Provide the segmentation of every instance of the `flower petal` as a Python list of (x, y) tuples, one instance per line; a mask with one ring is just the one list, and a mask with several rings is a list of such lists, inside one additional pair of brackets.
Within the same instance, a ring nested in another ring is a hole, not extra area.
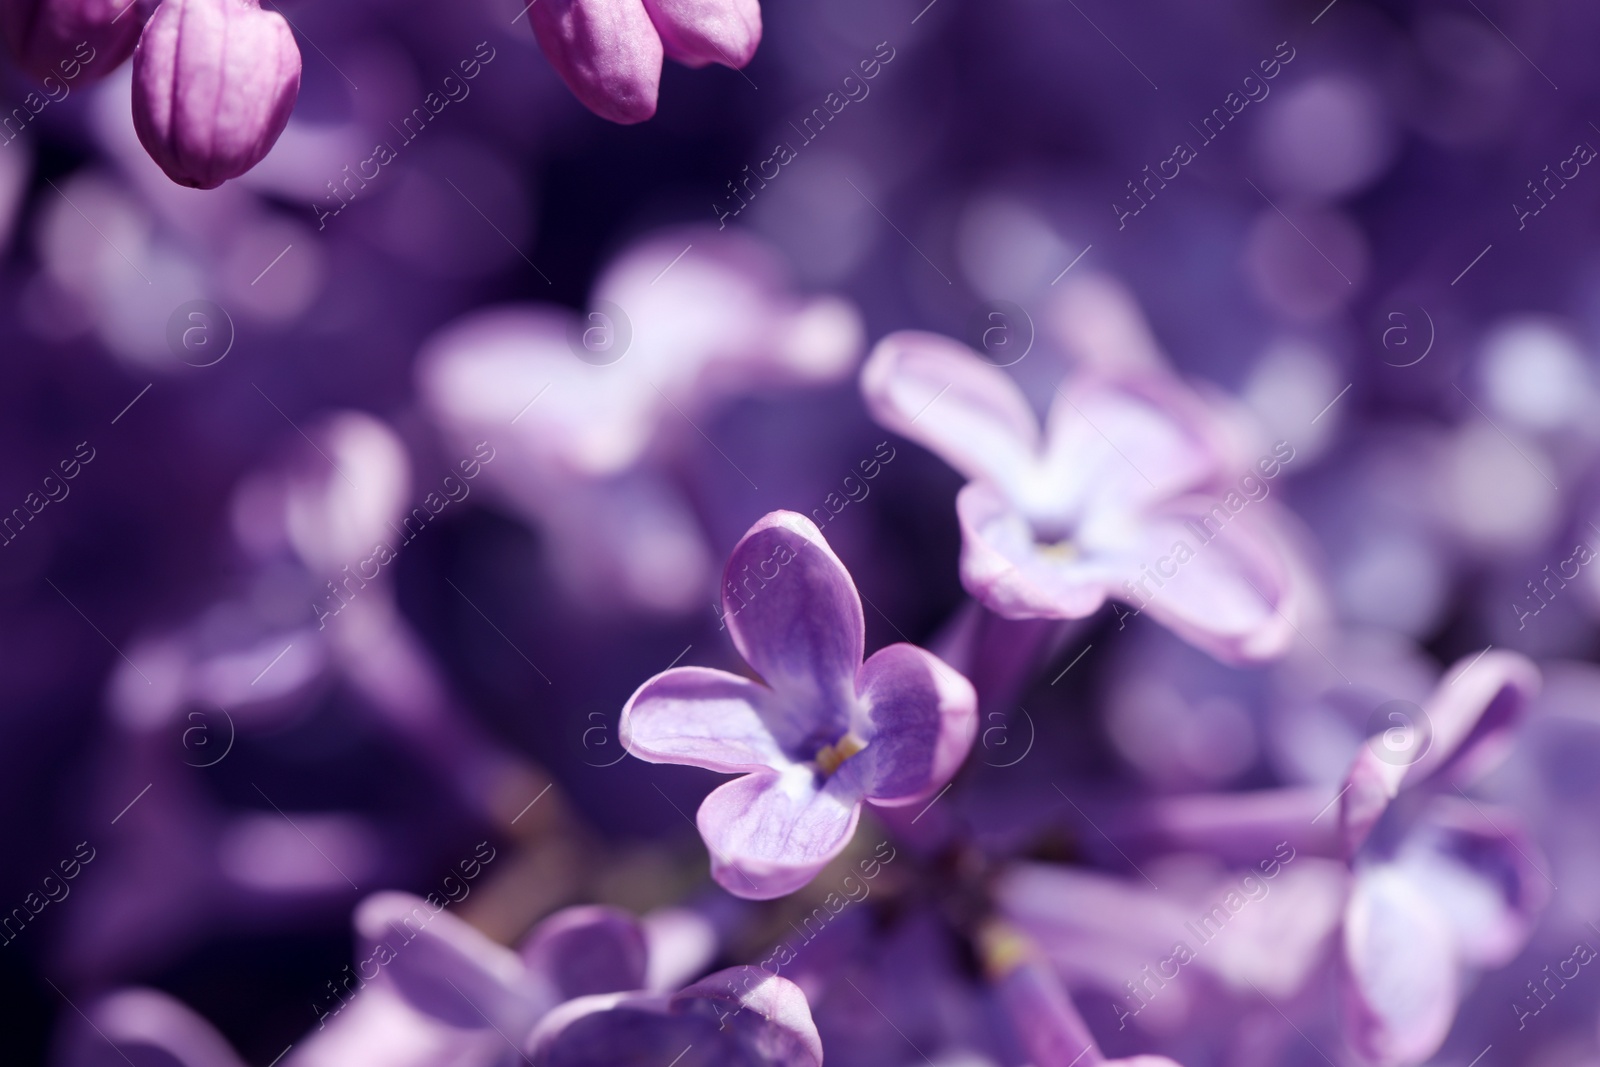
[(759, 709), (774, 702), (772, 693), (758, 683), (718, 670), (696, 667), (673, 668), (645, 682), (632, 696), (622, 711), (619, 733), (624, 751), (649, 762), (684, 764), (722, 772), (740, 772), (764, 768), (782, 768), (788, 761)]
[(580, 996), (638, 990), (645, 987), (648, 951), (643, 927), (634, 916), (618, 908), (602, 906), (574, 906), (556, 912), (540, 922), (519, 949), (521, 957), (530, 971), (543, 976), (561, 1001)]
[(625, 125), (650, 119), (656, 109), (663, 54), (662, 42), (640, 0), (541, 0), (529, 8), (529, 17), (539, 46), (567, 86), (584, 105), (602, 117)]
[(1395, 1067), (1420, 1063), (1439, 1049), (1454, 1019), (1459, 999), (1457, 967), (1450, 928), (1419, 887), (1401, 870), (1385, 863), (1358, 873), (1345, 917), (1344, 952), (1347, 974), (1343, 1006), (1352, 1043), (1372, 1062)]
[(210, 1023), (183, 1004), (160, 991), (140, 988), (118, 991), (92, 1004), (85, 1015), (92, 1028), (72, 1033), (62, 1062), (69, 1067), (111, 1067), (131, 1062), (154, 1067), (243, 1067), (243, 1062)]
[(562, 1005), (541, 1022), (528, 1042), (533, 1067), (658, 1067), (669, 1062), (677, 1067), (821, 1067), (822, 1046), (803, 993), (793, 983), (751, 967), (737, 967), (715, 974), (669, 998), (644, 994), (583, 997)]
[(1541, 687), (1540, 669), (1524, 655), (1506, 650), (1489, 650), (1480, 656), (1462, 658), (1445, 674), (1424, 708), (1432, 734), (1432, 745), (1407, 777), (1416, 781), (1442, 774), (1451, 781), (1466, 784), (1483, 775), (1507, 755), (1514, 730)]
[(1491, 969), (1508, 963), (1520, 953), (1550, 895), (1550, 882), (1532, 857), (1540, 853), (1513, 812), (1497, 809), (1492, 815), (1481, 806), (1450, 794), (1433, 798), (1406, 839), (1396, 860), (1451, 925), (1460, 959), (1470, 965)]
[(865, 635), (861, 601), (850, 575), (811, 520), (789, 511), (774, 511), (753, 525), (731, 552), (723, 580), (724, 619), (737, 649), (773, 690), (775, 698), (768, 724), (786, 751), (814, 753), (819, 746), (835, 742), (849, 726), (855, 701), (855, 674), (862, 661)]
[(1224, 662), (1238, 664), (1267, 661), (1281, 656), (1294, 641), (1304, 596), (1298, 563), (1274, 525), (1275, 514), (1263, 504), (1251, 505), (1264, 510), (1234, 514), (1226, 526), (1217, 526), (1207, 500), (1190, 497), (1144, 517), (1139, 526), (1117, 533), (1102, 529), (1085, 530), (1085, 554), (1099, 556), (1122, 577), (1116, 596), (1144, 612), (1186, 641)]
[(1008, 618), (1082, 618), (1094, 614), (1110, 595), (1150, 615), (1183, 639), (1226, 663), (1260, 662), (1283, 654), (1295, 636), (1293, 621), (1304, 597), (1300, 568), (1266, 512), (1235, 515), (1221, 532), (1208, 525), (1198, 534), (1196, 525), (1209, 514), (1201, 498), (1188, 498), (1149, 515), (1100, 515), (1082, 528), (1078, 538), (1058, 545), (1040, 543), (1035, 528), (995, 487), (976, 481), (958, 493), (957, 508), (963, 531), (962, 582), (969, 592), (993, 611)]
[(1056, 513), (1069, 517), (1105, 510), (1124, 512), (1161, 502), (1201, 486), (1218, 475), (1224, 446), (1210, 425), (1210, 412), (1181, 383), (1162, 377), (1113, 380), (1080, 375), (1057, 388), (1046, 423), (1045, 455), (1030, 493), (1029, 510), (1040, 514)]
[(1040, 442), (1038, 420), (1018, 387), (1008, 376), (959, 343), (931, 333), (903, 331), (886, 336), (872, 351), (861, 372), (861, 389), (870, 413), (881, 425), (928, 448), (969, 479), (993, 481), (1015, 498), (1038, 462)]
[(715, 62), (737, 69), (744, 67), (753, 58), (761, 37), (762, 23), (758, 0), (644, 0), (646, 8), (659, 33), (667, 55), (677, 61), (696, 68)]
[(968, 680), (929, 652), (903, 642), (880, 649), (862, 665), (857, 676), (857, 686), (869, 726), (867, 747), (845, 764), (859, 760), (867, 798), (882, 806), (902, 806), (928, 797), (952, 778), (970, 751), (976, 732), (976, 693)]
[(851, 841), (860, 813), (860, 797), (850, 792), (852, 776), (839, 774), (819, 788), (812, 767), (797, 765), (784, 772), (759, 771), (724, 784), (708, 795), (697, 813), (697, 825), (712, 857), (712, 877), (731, 894), (748, 899), (770, 899), (783, 896), (804, 886)]
[(387, 973), (410, 1005), (417, 1011), (462, 1029), (497, 1028), (507, 1033), (526, 1029), (554, 1000), (550, 990), (539, 989), (516, 954), (448, 912), (437, 910), (421, 898), (398, 892), (381, 892), (365, 899), (355, 911), (355, 926), (375, 962)]

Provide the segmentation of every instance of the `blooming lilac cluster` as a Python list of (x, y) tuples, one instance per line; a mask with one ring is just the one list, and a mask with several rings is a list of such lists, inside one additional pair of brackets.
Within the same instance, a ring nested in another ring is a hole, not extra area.
[(1472, 1067), (1600, 1067), (1600, 668), (1600, 282), (1589, 232), (1600, 190), (1579, 179), (1600, 72), (1588, 59), (1598, 19), (1578, 0), (1452, 5), (1371, 0), (863, 5), (833, 0), (762, 12), (754, 0), (495, 0), (459, 7), (244, 0), (0, 0), (0, 30), (20, 72), (0, 79), (0, 353), (0, 709), (0, 960), (5, 1060), (69, 1067)]

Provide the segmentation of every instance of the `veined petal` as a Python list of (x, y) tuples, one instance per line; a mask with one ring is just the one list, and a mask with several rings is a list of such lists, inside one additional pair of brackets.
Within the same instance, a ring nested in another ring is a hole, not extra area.
[(171, 179), (182, 185), (210, 189), (249, 170), (267, 154), (288, 122), (300, 85), (301, 57), (288, 23), (279, 13), (260, 10), (257, 0), (164, 0), (144, 27), (134, 57), (133, 119), (140, 142)]
[(1401, 869), (1385, 863), (1358, 872), (1346, 912), (1343, 944), (1347, 975), (1344, 1005), (1351, 1042), (1371, 1061), (1384, 1067), (1405, 1067), (1425, 1061), (1440, 1047), (1452, 1024), (1459, 1001), (1459, 980), (1453, 938), (1447, 923), (1420, 888)]
[(650, 119), (655, 112), (663, 57), (662, 42), (641, 0), (541, 0), (529, 9), (529, 17), (540, 48), (567, 86), (583, 104), (602, 117), (625, 125)]
[(861, 371), (861, 389), (869, 411), (879, 424), (928, 448), (969, 479), (991, 481), (1013, 496), (1019, 493), (1039, 461), (1040, 435), (1037, 419), (1018, 386), (1008, 376), (959, 343), (932, 333), (901, 331), (882, 339), (869, 356)]
[(883, 807), (911, 804), (932, 794), (952, 778), (970, 751), (976, 731), (976, 693), (968, 680), (926, 650), (904, 643), (884, 647), (868, 659), (858, 671), (857, 682), (865, 716), (870, 724), (867, 747), (851, 760), (861, 761), (863, 786), (869, 799)]
[(863, 659), (865, 632), (860, 599), (850, 575), (811, 520), (792, 512), (775, 511), (760, 519), (730, 553), (723, 584), (724, 619), (737, 649), (774, 692), (773, 714), (766, 720), (786, 752), (811, 751), (837, 740), (849, 726), (855, 701), (855, 674)]
[(561, 1001), (581, 996), (638, 990), (645, 987), (648, 955), (644, 929), (633, 915), (618, 908), (594, 905), (567, 907), (541, 920), (520, 947), (519, 953), (531, 973), (542, 975)]
[(525, 1030), (553, 1000), (552, 992), (535, 986), (518, 955), (448, 912), (434, 909), (428, 901), (401, 892), (382, 892), (367, 898), (356, 909), (355, 924), (358, 934), (407, 1001), (417, 1011), (462, 1029), (496, 1028), (506, 1032)]
[(722, 772), (739, 772), (765, 768), (781, 768), (789, 762), (762, 713), (761, 706), (773, 704), (773, 694), (760, 684), (722, 671), (698, 667), (681, 667), (668, 670), (644, 683), (632, 696), (622, 711), (619, 733), (624, 751), (649, 762), (685, 764)]
[(712, 857), (712, 877), (731, 894), (748, 899), (770, 899), (783, 896), (805, 885), (850, 842), (859, 817), (860, 797), (851, 791), (852, 775), (838, 774), (819, 787), (814, 770), (798, 764), (785, 772), (759, 771), (724, 784), (708, 795), (697, 813), (697, 825)]
[(746, 66), (753, 57), (760, 40), (762, 27), (760, 8), (757, 0), (645, 0), (645, 5), (659, 33), (667, 55), (679, 62), (695, 68), (717, 62), (736, 69)]

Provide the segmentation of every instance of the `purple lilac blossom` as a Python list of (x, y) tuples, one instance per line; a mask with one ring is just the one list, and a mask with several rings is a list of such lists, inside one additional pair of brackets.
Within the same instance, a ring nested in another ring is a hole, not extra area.
[(783, 896), (803, 886), (847, 846), (855, 831), (863, 800), (882, 806), (905, 806), (927, 800), (955, 774), (970, 749), (975, 731), (975, 695), (969, 682), (929, 652), (905, 643), (887, 646), (865, 660), (862, 604), (850, 575), (809, 518), (777, 511), (757, 522), (732, 550), (723, 576), (723, 617), (733, 642), (759, 680), (707, 668), (675, 667), (645, 682), (624, 707), (619, 731), (624, 749), (640, 759), (744, 774), (708, 795), (696, 820), (712, 857), (713, 876), (728, 892), (755, 900)]
[(0, 0), (0, 728), (0, 1062), (179, 1067), (746, 1067), (1269, 1067), (1600, 1067), (1600, 669), (1600, 271), (1595, 270), (1600, 15), (1579, 0), (996, 4), (627, 0), (419, 2)]

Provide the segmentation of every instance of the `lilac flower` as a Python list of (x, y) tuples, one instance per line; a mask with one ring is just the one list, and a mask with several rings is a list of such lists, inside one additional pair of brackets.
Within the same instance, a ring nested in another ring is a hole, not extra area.
[(19, 66), (38, 80), (53, 79), (57, 84), (80, 85), (101, 78), (119, 66), (134, 49), (143, 23), (138, 0), (5, 0), (0, 5), (0, 30)]
[(930, 653), (909, 644), (889, 645), (864, 662), (864, 618), (854, 582), (810, 519), (779, 510), (758, 521), (735, 546), (726, 567), (723, 592), (724, 617), (735, 645), (761, 681), (706, 668), (673, 668), (645, 682), (622, 711), (620, 731), (625, 749), (648, 762), (684, 764), (742, 776), (713, 790), (699, 809), (697, 824), (713, 858), (713, 877), (730, 893), (752, 899), (776, 898), (802, 887), (850, 842), (863, 800), (889, 808), (913, 804), (937, 791), (958, 769), (974, 740), (976, 698), (970, 683)]
[(687, 1067), (822, 1067), (823, 1050), (805, 995), (794, 983), (755, 967), (743, 966), (717, 972), (671, 996), (641, 993), (579, 997), (554, 1010), (536, 1029), (528, 1042), (534, 1067), (652, 1067), (665, 1062)]
[(208, 190), (249, 170), (267, 154), (285, 127), (299, 91), (301, 58), (288, 24), (279, 13), (262, 11), (257, 0), (164, 0), (143, 30), (134, 58), (133, 121), (141, 143), (172, 180), (179, 184)]
[(580, 319), (554, 306), (520, 305), (479, 310), (446, 327), (426, 343), (418, 365), (419, 386), (443, 431), (462, 449), (486, 438), (504, 447), (505, 458), (486, 470), (486, 478), (514, 507), (540, 523), (551, 542), (559, 576), (580, 603), (677, 613), (701, 604), (715, 561), (688, 500), (663, 461), (686, 436), (704, 447), (695, 427), (737, 397), (776, 388), (827, 384), (847, 377), (859, 356), (864, 334), (855, 308), (840, 299), (799, 295), (772, 249), (750, 238), (703, 227), (659, 233), (629, 249), (608, 267), (593, 289), (591, 309)]
[(1461, 662), (1446, 674), (1425, 706), (1422, 724), (1400, 721), (1361, 750), (1347, 780), (1340, 811), (1341, 827), (1355, 872), (1343, 930), (1345, 1024), (1353, 1044), (1373, 1063), (1397, 1066), (1424, 1062), (1441, 1046), (1454, 1021), (1466, 972), (1505, 965), (1522, 949), (1549, 894), (1542, 867), (1530, 857), (1537, 851), (1513, 812), (1478, 804), (1461, 791), (1504, 758), (1513, 729), (1540, 687), (1539, 669), (1519, 654), (1495, 650)]
[[(1306, 580), (1265, 499), (1252, 503), (1228, 484), (1233, 428), (1173, 378), (1155, 374), (1080, 373), (1059, 386), (1042, 430), (1022, 391), (1010, 378), (956, 342), (931, 334), (901, 331), (880, 342), (861, 371), (861, 387), (869, 407), (879, 423), (933, 450), (971, 481), (956, 497), (964, 544), (960, 570), (965, 587), (993, 611), (1009, 618), (1081, 618), (1095, 613), (1109, 597), (1130, 603), (1221, 660), (1244, 661), (1273, 658), (1288, 648), (1306, 591)], [(1260, 469), (1276, 473), (1293, 449), (1285, 441)]]
[(529, 18), (541, 49), (579, 101), (600, 116), (625, 125), (643, 121), (655, 114), (663, 55), (696, 68), (716, 61), (737, 70), (752, 59), (761, 36), (761, 17), (757, 0), (542, 0), (529, 8)]
[(1101, 1067), (1179, 1067), (1173, 1061), (1161, 1056), (1140, 1056), (1111, 1060), (1104, 1055), (1056, 974), (1036, 948), (1019, 930), (1001, 922), (992, 922), (981, 932), (980, 947), (986, 972), (1018, 1040), (1033, 1067), (1073, 1067), (1080, 1064)]
[(515, 951), (493, 941), (457, 917), (407, 893), (384, 892), (367, 899), (356, 912), (356, 926), (375, 966), (387, 974), (406, 1001), (419, 1013), (459, 1029), (498, 1032), (518, 1042), (555, 1006), (576, 997), (643, 989), (646, 980), (647, 952), (644, 931), (632, 916), (613, 908), (588, 906), (567, 908), (541, 921)]

